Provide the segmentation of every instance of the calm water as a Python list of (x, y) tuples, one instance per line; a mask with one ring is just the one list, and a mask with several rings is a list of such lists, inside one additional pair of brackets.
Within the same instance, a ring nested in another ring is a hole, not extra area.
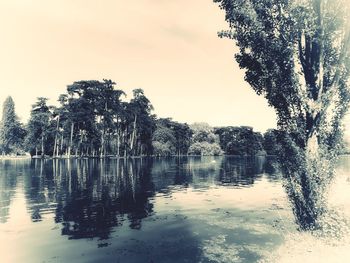
[[(230, 157), (188, 157), (190, 158), (135, 159), (127, 161), (121, 160), (4, 160), (0, 161), (0, 234), (1, 262), (255, 262), (282, 243), (284, 231), (295, 228), (278, 173), (274, 169), (273, 162), (262, 157), (241, 159)], [(343, 165), (346, 169), (349, 162), (345, 161)]]

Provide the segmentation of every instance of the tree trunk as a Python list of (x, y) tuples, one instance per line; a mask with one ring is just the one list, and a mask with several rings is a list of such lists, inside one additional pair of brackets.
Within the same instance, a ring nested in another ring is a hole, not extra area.
[(328, 190), (334, 176), (334, 170), (336, 158), (330, 151), (319, 146), (316, 134), (313, 134), (310, 138), (306, 140), (305, 146), (296, 144), (296, 140), (289, 135), (284, 135), (284, 137), (279, 139), (282, 145), (279, 157), (284, 176), (286, 180), (285, 185), (289, 199), (292, 204), (294, 214), (299, 227), (303, 230), (310, 230), (321, 229), (325, 226), (324, 222), (325, 216), (328, 211), (328, 205), (327, 200)]
[(116, 156), (119, 157), (120, 155), (120, 138), (119, 131), (117, 131), (117, 149)]
[(63, 133), (61, 136), (61, 140), (60, 151), (61, 156), (63, 152), (63, 141), (64, 143)]
[(71, 123), (71, 127), (70, 140), (68, 150), (68, 158), (70, 158), (71, 150), (72, 148), (73, 138), (74, 122)]
[[(78, 149), (80, 150), (80, 156), (82, 156), (83, 151), (82, 146), (83, 136), (83, 132), (84, 131), (80, 130), (80, 137)], [(77, 154), (76, 155), (77, 157)]]
[(41, 154), (42, 158), (43, 158), (45, 154), (44, 151), (44, 134), (42, 134), (41, 143)]
[(134, 141), (135, 141), (136, 133), (136, 127), (137, 115), (135, 114), (133, 126), (133, 130), (130, 143), (130, 154), (133, 155)]
[(105, 134), (104, 129), (101, 134), (101, 141), (100, 154), (100, 158), (103, 158), (104, 147), (105, 141), (104, 142), (105, 137), (104, 139), (104, 132)]
[(57, 145), (56, 154), (56, 158), (60, 157), (59, 156), (59, 145)]
[(60, 119), (60, 115), (58, 115), (56, 130), (55, 138), (54, 141), (53, 154), (53, 158), (55, 158), (57, 142), (58, 138), (58, 132)]

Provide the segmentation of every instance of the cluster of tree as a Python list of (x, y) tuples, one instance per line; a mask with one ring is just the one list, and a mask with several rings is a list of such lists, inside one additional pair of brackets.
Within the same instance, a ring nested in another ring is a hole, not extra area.
[(230, 155), (247, 155), (251, 156), (253, 155), (262, 154), (264, 149), (263, 150), (264, 140), (262, 134), (259, 132), (254, 132), (252, 127), (243, 126), (237, 127), (227, 126), (229, 127), (221, 127), (215, 129), (215, 134), (217, 134), (219, 138), (221, 148), (224, 150), (225, 154)]
[(86, 156), (118, 156), (116, 157), (151, 155), (160, 156), (191, 155), (254, 155), (261, 153), (264, 147), (267, 154), (274, 154), (275, 141), (270, 141), (269, 133), (263, 138), (261, 134), (253, 131), (252, 127), (227, 127), (213, 128), (206, 123), (195, 123), (191, 125), (174, 121), (169, 118), (158, 118), (151, 114), (153, 107), (141, 89), (133, 90), (133, 98), (128, 102), (121, 100), (125, 93), (121, 90), (115, 89), (115, 83), (110, 80), (102, 81), (78, 81), (67, 87), (67, 92), (59, 96), (60, 105), (56, 107), (48, 105), (46, 98), (39, 97), (33, 105), (28, 123), (24, 126), (16, 116), (14, 103), (11, 97), (7, 98), (3, 106), (2, 120), (0, 124), (0, 149), (3, 154), (22, 154), (27, 151), (33, 156), (43, 156), (47, 155), (55, 157)]
[(270, 129), (263, 135), (259, 132), (255, 132), (252, 127), (243, 126), (239, 127), (230, 126), (224, 127), (216, 127), (212, 128), (208, 123), (195, 123), (191, 125), (183, 124), (175, 122), (170, 119), (158, 119), (156, 122), (156, 128), (152, 136), (153, 154), (157, 156), (192, 155), (220, 155), (224, 154), (229, 155), (252, 156), (257, 155), (277, 155), (280, 146), (277, 139), (278, 130)]
[(1, 125), (1, 149), (3, 154), (18, 153), (17, 148), (23, 149), (32, 155), (71, 156), (105, 156), (112, 155), (116, 156), (147, 155), (152, 154), (152, 135), (155, 128), (155, 116), (151, 114), (153, 107), (141, 89), (134, 89), (133, 98), (128, 102), (123, 101), (122, 96), (126, 94), (121, 90), (115, 89), (115, 83), (110, 80), (94, 81), (78, 81), (67, 87), (67, 93), (59, 96), (60, 107), (48, 106), (46, 98), (39, 98), (32, 108), (29, 121), (24, 131), (14, 112), (14, 103), (10, 97), (5, 101)]
[(214, 129), (206, 123), (195, 123), (190, 126), (193, 133), (191, 140), (191, 144), (189, 148), (188, 153), (191, 155), (221, 155), (224, 153), (223, 152), (219, 144), (219, 138), (220, 137), (215, 134), (214, 133)]
[(192, 131), (188, 124), (173, 121), (169, 118), (161, 118), (156, 120), (156, 128), (152, 136), (153, 154), (157, 156), (165, 156), (182, 155), (186, 155), (190, 146), (193, 132)]

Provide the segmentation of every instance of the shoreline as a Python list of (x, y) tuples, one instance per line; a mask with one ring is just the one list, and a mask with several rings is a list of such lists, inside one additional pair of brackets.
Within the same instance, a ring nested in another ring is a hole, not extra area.
[(24, 156), (0, 156), (0, 160), (16, 160), (27, 159), (31, 159), (31, 156), (30, 155), (26, 156), (28, 155)]
[[(47, 156), (43, 157), (39, 156), (34, 156), (26, 155), (24, 156), (0, 156), (0, 160), (13, 160), (34, 159), (42, 159), (46, 160), (61, 159), (127, 159), (132, 158), (130, 159), (147, 158), (160, 158), (193, 157), (219, 157), (219, 156), (213, 155), (207, 155), (203, 156), (199, 155), (185, 155), (163, 156), (127, 156), (128, 157), (122, 156), (106, 156), (102, 157), (98, 156), (81, 156), (83, 157), (77, 156), (69, 156), (71, 157), (65, 156), (55, 157)], [(253, 157), (276, 157), (276, 155), (253, 155), (249, 156), (243, 155), (245, 156), (237, 155), (219, 155), (223, 157), (236, 157), (240, 158)], [(340, 154), (339, 157), (344, 156), (349, 156), (350, 154)]]
[(128, 157), (122, 156), (102, 156), (104, 157), (96, 156), (61, 156), (57, 157), (47, 156), (41, 157), (43, 156), (34, 156), (27, 155), (23, 156), (0, 156), (0, 160), (10, 160), (31, 159), (43, 159), (47, 160), (54, 159), (127, 159), (132, 158), (130, 159), (143, 158), (167, 158), (188, 157), (227, 157), (225, 156), (232, 157), (237, 157), (241, 158), (250, 157), (261, 157), (259, 156), (268, 157), (273, 157), (273, 155), (253, 155), (249, 156), (243, 155), (245, 156), (237, 155), (203, 155), (205, 156), (199, 155), (185, 155), (163, 156), (157, 156), (153, 155), (147, 156), (126, 156)]

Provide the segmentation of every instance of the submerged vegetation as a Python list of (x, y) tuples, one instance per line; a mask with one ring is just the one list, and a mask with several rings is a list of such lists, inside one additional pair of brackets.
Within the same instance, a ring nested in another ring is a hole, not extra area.
[(3, 155), (22, 155), (26, 153), (36, 157), (99, 157), (159, 156), (202, 155), (248, 155), (265, 154), (263, 148), (264, 140), (261, 134), (253, 131), (252, 127), (220, 127), (214, 128), (206, 123), (195, 123), (191, 125), (174, 121), (169, 118), (158, 118), (152, 113), (153, 107), (150, 101), (145, 95), (143, 89), (135, 89), (129, 102), (125, 100), (126, 94), (121, 90), (115, 88), (115, 84), (112, 80), (93, 81), (77, 81), (67, 87), (67, 92), (59, 96), (59, 107), (48, 105), (47, 98), (39, 97), (32, 107), (28, 123), (24, 126), (19, 120), (15, 113), (15, 106), (11, 97), (7, 98), (3, 106), (2, 120), (0, 126), (0, 150)]

